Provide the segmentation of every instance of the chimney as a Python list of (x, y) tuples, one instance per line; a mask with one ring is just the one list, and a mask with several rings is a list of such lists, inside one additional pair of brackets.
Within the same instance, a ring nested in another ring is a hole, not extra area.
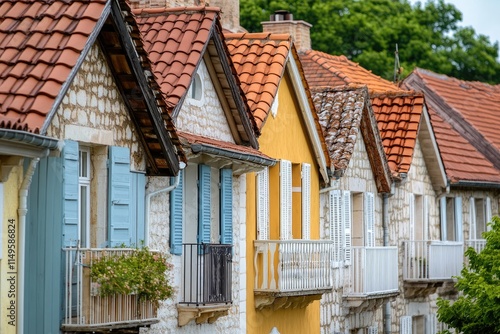
[(277, 33), (286, 33), (291, 35), (294, 43), (298, 51), (306, 51), (311, 49), (310, 29), (312, 25), (302, 20), (298, 21), (293, 21), (293, 14), (285, 10), (278, 10), (270, 16), (270, 21), (265, 22), (261, 22), (264, 32)]
[(211, 7), (217, 7), (221, 8), (221, 23), (224, 29), (226, 29), (232, 32), (240, 32), (245, 31), (240, 25), (240, 0), (206, 0), (207, 5)]
[(128, 0), (132, 9), (145, 8), (163, 8), (184, 7), (201, 6), (205, 6), (205, 0)]

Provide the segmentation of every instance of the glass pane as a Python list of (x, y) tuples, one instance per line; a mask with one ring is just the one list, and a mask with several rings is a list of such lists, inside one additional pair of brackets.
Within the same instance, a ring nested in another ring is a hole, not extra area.
[(80, 243), (81, 247), (88, 247), (87, 233), (88, 215), (87, 216), (88, 210), (88, 187), (86, 186), (80, 186), (80, 218), (79, 222), (80, 226)]
[(79, 162), (79, 167), (80, 171), (79, 176), (82, 177), (88, 177), (88, 152), (84, 151), (80, 151), (79, 153), (80, 157)]

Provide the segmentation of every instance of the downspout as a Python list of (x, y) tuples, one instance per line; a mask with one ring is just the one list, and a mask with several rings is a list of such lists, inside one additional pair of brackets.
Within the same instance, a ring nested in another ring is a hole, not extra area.
[(178, 187), (180, 180), (180, 174), (186, 165), (182, 160), (179, 164), (179, 168), (180, 168), (179, 172), (175, 178), (174, 184), (171, 185), (146, 194), (145, 203), (146, 201), (145, 213), (146, 217), (145, 218), (145, 245), (149, 245), (149, 228), (150, 208), (151, 198), (161, 193), (168, 193)]
[[(383, 247), (389, 246), (389, 215), (389, 197), (394, 194), (394, 182), (391, 186), (391, 193), (383, 193), (383, 201), (382, 206), (383, 214), (382, 218), (383, 228)], [(384, 303), (383, 312), (383, 334), (391, 334), (391, 309), (390, 302)]]
[(25, 224), (26, 226), (27, 205), (28, 191), (37, 165), (41, 158), (33, 158), (30, 163), (25, 175), (19, 191), (19, 206), (18, 210), (19, 220), (19, 245), (18, 249), (20, 249), (18, 263), (18, 316), (16, 326), (17, 324), (17, 334), (24, 334), (24, 289), (25, 281), (24, 283), (25, 251), (26, 253), (25, 244), (26, 232)]

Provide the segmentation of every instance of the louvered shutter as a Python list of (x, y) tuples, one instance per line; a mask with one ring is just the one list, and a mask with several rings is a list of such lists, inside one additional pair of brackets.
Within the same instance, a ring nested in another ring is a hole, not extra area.
[(333, 243), (333, 261), (335, 266), (338, 266), (342, 260), (343, 239), (342, 226), (342, 194), (340, 190), (332, 190), (329, 194), (329, 212), (330, 234), (330, 239)]
[(415, 198), (414, 194), (410, 193), (409, 196), (409, 237), (411, 241), (415, 241)]
[(364, 209), (365, 231), (365, 247), (375, 247), (375, 224), (374, 219), (375, 221), (374, 202), (374, 194), (368, 192), (364, 194)]
[(437, 332), (437, 325), (438, 323), (436, 314), (429, 314), (425, 316), (425, 318), (426, 334), (436, 334)]
[(283, 240), (287, 240), (292, 239), (292, 176), (292, 172), (291, 161), (281, 160), (280, 163), (280, 238)]
[(475, 200), (472, 196), (469, 201), (470, 205), (469, 213), (470, 217), (469, 237), (470, 240), (475, 240), (477, 237), (476, 232), (477, 230), (476, 225), (477, 227), (476, 217)]
[[(183, 202), (184, 194), (184, 170), (179, 170), (179, 184), (175, 189), (171, 191), (170, 196), (170, 250), (172, 254), (177, 255), (182, 255), (183, 231), (184, 207), (183, 209), (184, 201)], [(172, 184), (175, 182), (172, 180)]]
[(440, 200), (440, 214), (441, 240), (443, 240), (443, 241), (447, 240), (447, 224), (446, 205), (446, 197), (441, 197)]
[(344, 231), (343, 235), (344, 237), (343, 241), (344, 255), (344, 260), (348, 266), (351, 262), (352, 242), (351, 238), (352, 234), (351, 230), (352, 226), (351, 203), (351, 195), (349, 191), (344, 191), (342, 194), (343, 199), (342, 204), (342, 218)]
[[(486, 209), (485, 207), (486, 215), (486, 221), (487, 223), (491, 222), (492, 216), (491, 199), (490, 197), (486, 197)], [(490, 225), (488, 223), (487, 225), (487, 231), (490, 231), (491, 229)], [(479, 238), (482, 238), (482, 236), (479, 236)]]
[(79, 157), (78, 144), (77, 142), (66, 140), (62, 151), (63, 165), (63, 239), (64, 247), (73, 247), (77, 246), (78, 240), (78, 232), (79, 228), (78, 219), (78, 202), (79, 176), (78, 171)]
[(200, 164), (198, 167), (199, 171), (198, 176), (198, 201), (199, 199), (198, 208), (199, 209), (198, 216), (198, 221), (199, 225), (198, 230), (198, 243), (210, 243), (211, 239), (211, 194), (211, 170), (210, 166)]
[(220, 228), (221, 234), (221, 244), (233, 244), (233, 218), (232, 211), (233, 199), (232, 194), (233, 174), (231, 169), (221, 169), (220, 172), (220, 220), (221, 224)]
[(400, 319), (400, 334), (412, 334), (412, 317), (410, 316), (402, 316)]
[(425, 195), (423, 198), (423, 225), (424, 223), (423, 232), (423, 240), (428, 240), (429, 238), (429, 196)]
[(266, 168), (257, 174), (257, 236), (257, 240), (269, 240), (269, 172), (268, 168)]
[(368, 334), (378, 334), (378, 326), (371, 326), (369, 327), (368, 328)]
[(131, 224), (129, 207), (130, 201), (130, 153), (128, 148), (124, 147), (109, 147), (109, 157), (110, 161), (109, 166), (108, 188), (109, 194), (108, 201), (108, 210), (109, 240), (111, 248), (124, 245), (130, 247), (131, 239)]
[(303, 162), (302, 167), (302, 182), (301, 187), (302, 209), (302, 239), (310, 240), (311, 220), (311, 165)]
[(455, 217), (456, 237), (456, 241), (463, 241), (463, 237), (462, 218), (462, 198), (460, 197), (455, 197)]
[(132, 245), (137, 247), (144, 243), (145, 239), (145, 227), (144, 223), (145, 213), (145, 174), (134, 172), (130, 172), (131, 181), (130, 202), (130, 207), (131, 227), (132, 225), (131, 233)]

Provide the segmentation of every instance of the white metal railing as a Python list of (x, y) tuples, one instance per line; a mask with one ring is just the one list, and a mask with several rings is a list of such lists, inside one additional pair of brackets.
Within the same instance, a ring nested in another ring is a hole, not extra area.
[(398, 252), (397, 247), (352, 247), (352, 259), (351, 264), (348, 269), (348, 275), (344, 289), (344, 294), (349, 297), (352, 296), (364, 296), (388, 293), (393, 293), (398, 291)]
[(268, 240), (264, 241), (254, 241), (255, 252), (254, 255), (255, 283), (254, 290), (266, 292), (295, 292), (328, 289), (333, 288), (331, 263), (332, 245), (331, 241), (317, 240)]
[(459, 275), (464, 263), (464, 245), (462, 242), (440, 241), (403, 241), (403, 279), (408, 280), (439, 280), (452, 279), (453, 276)]
[(466, 251), (468, 247), (470, 247), (474, 248), (477, 253), (479, 253), (484, 249), (486, 244), (486, 240), (484, 239), (478, 239), (474, 240), (469, 240), (465, 242), (465, 249)]
[(87, 249), (63, 248), (65, 264), (65, 305), (65, 313), (62, 326), (66, 328), (77, 327), (107, 326), (115, 324), (130, 323), (152, 321), (157, 319), (157, 307), (155, 303), (150, 301), (141, 301), (137, 295), (118, 295), (102, 297), (98, 295), (98, 285), (90, 278), (90, 269), (94, 260), (98, 259), (105, 255), (124, 255), (132, 253), (134, 249), (119, 248), (115, 249), (110, 248), (104, 249)]

